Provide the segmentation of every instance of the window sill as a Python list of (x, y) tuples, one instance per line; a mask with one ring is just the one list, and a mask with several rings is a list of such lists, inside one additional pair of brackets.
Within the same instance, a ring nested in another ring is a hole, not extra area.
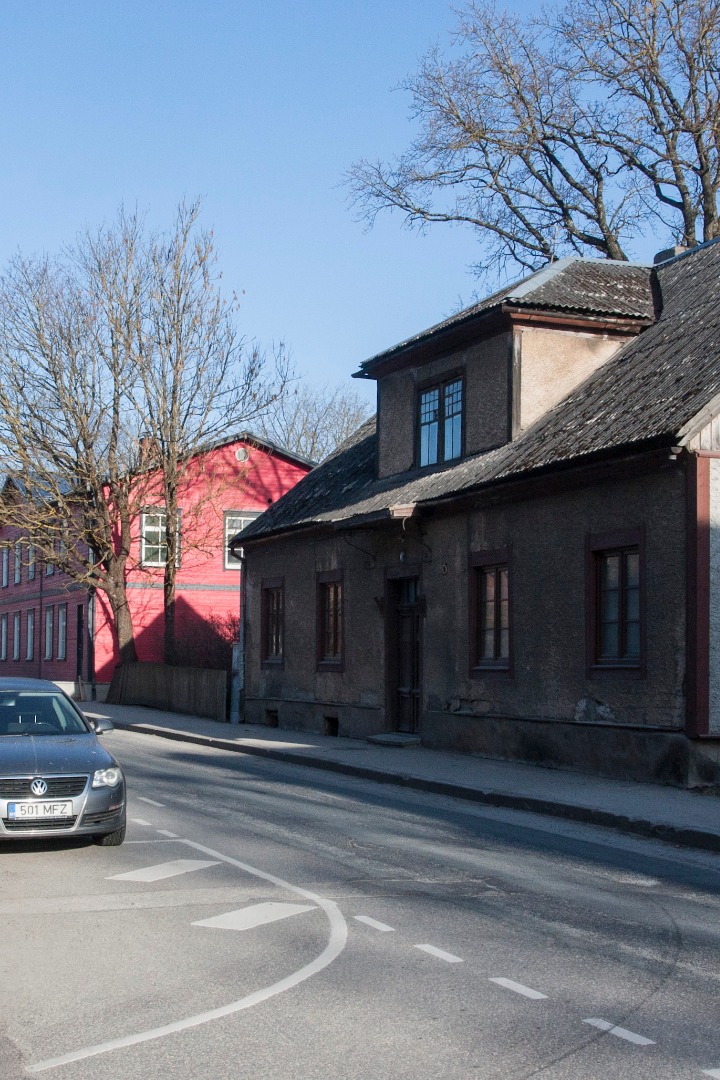
[(329, 672), (342, 673), (344, 670), (344, 662), (341, 660), (334, 661), (328, 660), (318, 661), (316, 667), (317, 672), (321, 673), (324, 672)]
[(266, 658), (261, 661), (261, 669), (280, 669), (284, 668), (284, 657), (279, 657), (275, 658)]
[(625, 664), (621, 662), (609, 663), (596, 663), (591, 665), (588, 670), (588, 676), (591, 678), (618, 677), (622, 679), (639, 679), (644, 678), (644, 665), (640, 664)]
[(509, 663), (488, 663), (474, 666), (470, 670), (471, 677), (482, 678), (488, 675), (494, 675), (511, 676), (512, 672), (511, 667)]

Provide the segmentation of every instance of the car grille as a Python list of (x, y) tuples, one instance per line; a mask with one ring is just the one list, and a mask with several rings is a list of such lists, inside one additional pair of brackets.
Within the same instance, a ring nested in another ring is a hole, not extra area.
[(93, 825), (101, 825), (116, 818), (120, 808), (112, 808), (114, 809), (84, 815), (82, 821), (82, 826)]
[[(42, 797), (72, 797), (80, 795), (84, 790), (88, 780), (88, 776), (63, 776), (59, 777), (43, 777), (48, 785), (47, 796)], [(30, 785), (35, 777), (27, 777), (25, 778), (0, 778), (0, 798), (7, 799), (37, 798), (32, 792)]]
[(9, 832), (22, 831), (43, 831), (69, 829), (73, 827), (77, 819), (76, 816), (65, 816), (67, 817), (49, 818), (41, 818), (18, 820), (2, 818), (3, 827)]

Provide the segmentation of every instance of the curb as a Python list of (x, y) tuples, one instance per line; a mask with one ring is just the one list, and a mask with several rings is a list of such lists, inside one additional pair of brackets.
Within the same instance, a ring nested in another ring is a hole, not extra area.
[(478, 789), (441, 781), (432, 780), (324, 759), (310, 757), (291, 751), (273, 749), (251, 744), (240, 744), (227, 740), (141, 724), (112, 721), (115, 728), (177, 741), (207, 746), (226, 751), (268, 758), (378, 782), (457, 798), (482, 804), (551, 816), (579, 823), (611, 828), (628, 834), (664, 841), (681, 847), (689, 847), (712, 852), (720, 852), (720, 835), (702, 830), (688, 827), (682, 828), (630, 817), (608, 811), (532, 797)]

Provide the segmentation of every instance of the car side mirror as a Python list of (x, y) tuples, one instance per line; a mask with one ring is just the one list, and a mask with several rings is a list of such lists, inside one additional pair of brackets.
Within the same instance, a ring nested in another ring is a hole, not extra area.
[(104, 717), (99, 717), (95, 718), (87, 718), (96, 735), (102, 735), (114, 730), (114, 726), (110, 720)]

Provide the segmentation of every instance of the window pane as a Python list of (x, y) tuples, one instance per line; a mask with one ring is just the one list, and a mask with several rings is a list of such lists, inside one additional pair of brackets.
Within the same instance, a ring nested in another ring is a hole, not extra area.
[(617, 623), (605, 623), (601, 626), (600, 649), (600, 656), (603, 658), (616, 658), (619, 654), (619, 627)]
[(626, 618), (630, 621), (639, 621), (640, 615), (640, 596), (638, 587), (627, 590), (626, 599)]
[(632, 551), (625, 554), (626, 582), (628, 588), (639, 588), (639, 551)]
[(640, 622), (631, 622), (626, 625), (626, 646), (625, 653), (628, 658), (636, 658), (640, 656)]
[(619, 555), (602, 556), (600, 561), (601, 569), (601, 576), (600, 581), (602, 589), (615, 589), (619, 588), (620, 580), (620, 559)]
[(438, 459), (439, 405), (439, 388), (434, 388), (421, 394), (420, 399), (420, 465), (423, 466), (437, 463)]
[(444, 413), (445, 417), (444, 434), (444, 460), (453, 460), (461, 455), (462, 415), (462, 383), (459, 379), (445, 386), (444, 391)]

